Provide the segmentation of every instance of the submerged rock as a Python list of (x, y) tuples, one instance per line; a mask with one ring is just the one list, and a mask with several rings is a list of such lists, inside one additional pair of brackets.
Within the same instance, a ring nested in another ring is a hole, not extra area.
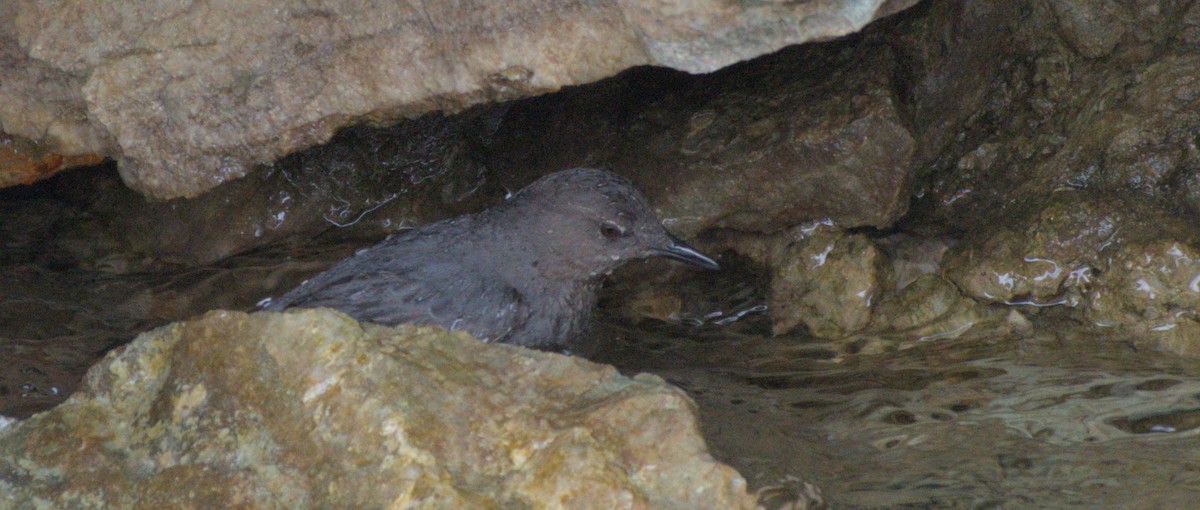
[(329, 309), (286, 314), (217, 312), (148, 332), (92, 369), (80, 391), (61, 406), (0, 430), (0, 506), (7, 508), (164, 508), (169, 507), (238, 508), (755, 508), (741, 475), (711, 458), (697, 430), (695, 407), (683, 393), (650, 374), (627, 379), (611, 368), (575, 358), (477, 342), (468, 336), (431, 328), (363, 326)]

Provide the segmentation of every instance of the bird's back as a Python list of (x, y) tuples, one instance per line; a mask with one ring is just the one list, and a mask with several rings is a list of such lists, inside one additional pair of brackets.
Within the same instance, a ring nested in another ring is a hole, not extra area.
[(360, 321), (389, 325), (405, 323), (440, 326), (448, 329), (466, 331), (486, 342), (503, 342), (533, 347), (558, 347), (569, 343), (585, 329), (595, 290), (558, 285), (548, 281), (539, 282), (534, 289), (521, 283), (532, 280), (517, 267), (505, 264), (505, 253), (523, 248), (518, 246), (478, 250), (479, 221), (487, 219), (472, 216), (433, 224), (404, 233), (358, 253), (267, 304), (265, 310), (276, 311), (294, 307), (337, 309)]

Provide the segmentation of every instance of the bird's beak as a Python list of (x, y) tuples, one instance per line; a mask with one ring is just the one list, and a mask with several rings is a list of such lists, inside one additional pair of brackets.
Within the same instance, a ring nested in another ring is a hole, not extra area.
[(696, 250), (682, 241), (672, 235), (668, 234), (670, 244), (665, 248), (652, 248), (651, 252), (655, 255), (673, 259), (692, 264), (708, 270), (719, 270), (720, 266), (717, 262)]

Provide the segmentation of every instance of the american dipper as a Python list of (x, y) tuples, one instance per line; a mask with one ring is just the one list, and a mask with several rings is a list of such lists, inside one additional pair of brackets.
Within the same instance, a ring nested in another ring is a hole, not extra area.
[(579, 168), (545, 175), (499, 205), (481, 212), (433, 223), (394, 236), (343, 261), (266, 305), (264, 309), (277, 311), (292, 307), (325, 307), (337, 309), (361, 321), (389, 325), (412, 323), (465, 331), (486, 342), (502, 342), (543, 349), (571, 347), (586, 330), (602, 278), (627, 261), (653, 255), (664, 256), (715, 270), (719, 264), (667, 233), (641, 193), (628, 180), (607, 171)]

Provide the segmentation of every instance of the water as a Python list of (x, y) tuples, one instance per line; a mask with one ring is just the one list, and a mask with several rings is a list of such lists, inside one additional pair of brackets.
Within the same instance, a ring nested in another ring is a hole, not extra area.
[[(601, 358), (631, 372), (652, 371), (687, 391), (699, 404), (704, 431), (715, 456), (739, 469), (771, 504), (787, 502), (810, 481), (820, 488), (826, 503), (835, 508), (1186, 508), (1200, 506), (1200, 455), (1193, 446), (1200, 427), (1200, 363), (1166, 353), (1137, 351), (1132, 341), (1107, 336), (1048, 312), (1034, 316), (1031, 331), (999, 334), (983, 325), (955, 339), (899, 342), (870, 354), (852, 354), (872, 338), (825, 342), (803, 337), (771, 338), (763, 314), (747, 315), (733, 324), (697, 326), (687, 321), (640, 321), (606, 308), (606, 334), (622, 347)], [(737, 303), (746, 294), (736, 281), (747, 278), (735, 270), (714, 277), (675, 280), (713, 299), (703, 304), (715, 309)], [(619, 291), (637, 295), (634, 283)]]
[[(1133, 342), (1102, 334), (1052, 312), (1027, 310), (1033, 326), (1019, 332), (980, 325), (957, 337), (931, 340), (859, 337), (833, 342), (796, 335), (772, 337), (766, 316), (763, 275), (727, 256), (721, 273), (695, 272), (660, 260), (639, 264), (617, 273), (604, 292), (592, 358), (631, 373), (651, 371), (687, 391), (699, 405), (703, 431), (715, 456), (740, 470), (773, 508), (816, 486), (832, 508), (1176, 508), (1200, 506), (1200, 453), (1193, 446), (1200, 431), (1200, 363), (1168, 354), (1138, 350)], [(73, 391), (84, 369), (99, 356), (145, 329), (217, 308), (251, 310), (262, 297), (280, 293), (362, 247), (345, 243), (262, 249), (204, 267), (109, 273), (47, 267), (20, 256), (7, 258), (0, 275), (0, 414), (24, 416), (55, 404)]]

